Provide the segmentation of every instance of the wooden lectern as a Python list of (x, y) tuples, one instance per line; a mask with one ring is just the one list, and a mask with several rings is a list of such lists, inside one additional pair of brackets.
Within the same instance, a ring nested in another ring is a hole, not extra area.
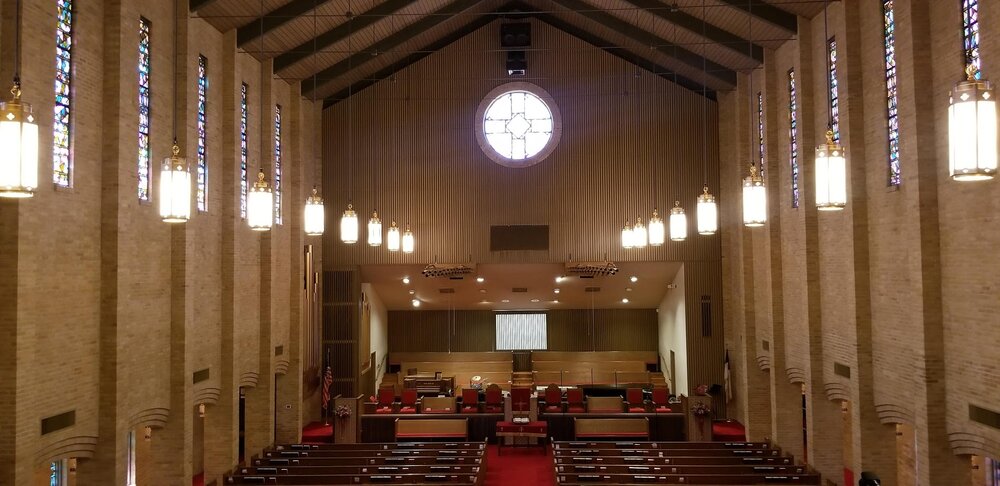
[(702, 403), (711, 410), (712, 402), (711, 396), (695, 396), (689, 397), (682, 395), (681, 400), (685, 415), (686, 425), (686, 440), (691, 441), (712, 441), (712, 413), (704, 416), (696, 416), (692, 410), (693, 406), (697, 403)]
[[(363, 412), (362, 402), (363, 394), (356, 397), (336, 397), (333, 402), (333, 409), (331, 413), (331, 420), (333, 427), (334, 442), (338, 444), (353, 444), (359, 442), (360, 432), (360, 416)], [(345, 417), (338, 417), (335, 412), (342, 406), (347, 407), (351, 412), (349, 416)]]

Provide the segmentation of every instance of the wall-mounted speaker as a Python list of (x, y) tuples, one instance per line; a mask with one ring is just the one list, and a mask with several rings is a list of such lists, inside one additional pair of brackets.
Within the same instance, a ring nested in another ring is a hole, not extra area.
[(506, 49), (531, 47), (531, 23), (507, 23), (501, 25), (500, 32), (501, 30), (500, 41), (501, 47)]
[(525, 76), (527, 67), (525, 51), (508, 51), (507, 54), (506, 68), (509, 76)]

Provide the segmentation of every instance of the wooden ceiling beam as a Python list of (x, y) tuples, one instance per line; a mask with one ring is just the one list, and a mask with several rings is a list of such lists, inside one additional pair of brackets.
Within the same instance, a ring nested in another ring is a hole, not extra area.
[(765, 21), (788, 32), (793, 34), (797, 33), (798, 25), (797, 15), (793, 14), (773, 5), (766, 3), (762, 0), (720, 0), (722, 3), (751, 14), (758, 19)]
[(702, 19), (687, 13), (672, 5), (667, 5), (658, 0), (624, 0), (627, 2), (659, 18), (697, 35), (702, 36), (711, 43), (720, 45), (744, 56), (750, 57), (759, 63), (764, 61), (764, 48), (728, 31), (720, 28)]
[[(242, 46), (250, 42), (296, 18), (328, 2), (330, 0), (294, 0), (263, 15), (263, 24), (260, 16), (237, 29), (237, 45)], [(190, 0), (193, 1), (216, 1), (214, 0)]]

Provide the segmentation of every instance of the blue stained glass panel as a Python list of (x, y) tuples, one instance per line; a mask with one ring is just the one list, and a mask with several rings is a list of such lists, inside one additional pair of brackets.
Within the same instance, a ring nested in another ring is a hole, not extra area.
[(274, 169), (274, 190), (275, 212), (275, 224), (282, 224), (281, 199), (282, 159), (281, 148), (281, 140), (282, 136), (281, 127), (281, 105), (275, 105), (275, 131), (274, 148), (275, 152)]
[(900, 150), (896, 77), (894, 4), (894, 0), (883, 0), (884, 41), (885, 63), (885, 73), (887, 92), (888, 167), (888, 185), (897, 187), (901, 182)]
[(830, 99), (830, 119), (834, 142), (835, 141), (839, 142), (840, 138), (839, 125), (839, 103), (838, 90), (837, 71), (836, 67), (837, 61), (837, 44), (835, 38), (830, 38), (828, 42), (828, 59), (829, 81), (830, 91), (829, 95)]
[(56, 72), (54, 84), (55, 101), (54, 105), (53, 136), (53, 181), (57, 186), (67, 187), (71, 185), (72, 159), (71, 154), (72, 127), (70, 122), (71, 114), (72, 53), (73, 21), (73, 4), (71, 0), (57, 0), (56, 59)]
[(151, 186), (151, 173), (152, 167), (150, 149), (150, 81), (150, 24), (148, 20), (140, 17), (139, 26), (139, 55), (138, 68), (139, 92), (138, 105), (139, 109), (138, 140), (139, 144), (137, 168), (138, 174), (138, 196), (140, 200), (146, 201), (150, 200)]
[(793, 208), (798, 208), (800, 199), (799, 182), (798, 146), (797, 139), (797, 97), (794, 70), (788, 70), (788, 77), (789, 101), (789, 126), (791, 181), (791, 202)]
[(245, 83), (241, 83), (241, 103), (240, 126), (240, 178), (241, 183), (240, 188), (241, 193), (240, 206), (241, 216), (244, 220), (247, 216), (248, 178), (247, 170), (248, 156), (248, 85)]
[(200, 54), (198, 58), (197, 103), (197, 142), (196, 197), (198, 211), (207, 211), (208, 182), (207, 165), (207, 92), (208, 88), (207, 59)]
[(981, 64), (979, 48), (978, 0), (962, 0), (963, 28), (963, 45), (965, 56), (966, 66), (973, 66), (975, 79), (981, 79)]
[(765, 179), (765, 167), (764, 144), (764, 131), (763, 108), (763, 103), (762, 92), (757, 92), (757, 118), (758, 152), (758, 159), (760, 170), (760, 176)]

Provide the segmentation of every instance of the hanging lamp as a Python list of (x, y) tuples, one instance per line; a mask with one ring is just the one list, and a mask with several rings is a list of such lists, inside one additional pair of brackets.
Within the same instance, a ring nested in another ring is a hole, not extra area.
[(323, 200), (318, 194), (318, 190), (314, 187), (311, 195), (307, 200), (304, 207), (304, 228), (307, 235), (314, 236), (322, 236), (325, 230), (325, 210)]
[(687, 218), (683, 208), (681, 206), (679, 201), (675, 201), (675, 204), (671, 211), (670, 218), (670, 239), (673, 241), (684, 241), (687, 236)]
[[(251, 230), (258, 231), (270, 231), (274, 221), (274, 196), (272, 190), (267, 181), (264, 171), (264, 157), (266, 142), (265, 128), (267, 124), (263, 123), (262, 115), (260, 134), (261, 138), (260, 149), (260, 166), (257, 181), (248, 192), (247, 201), (247, 223)], [(261, 0), (260, 16), (260, 27), (262, 35), (260, 52), (261, 68), (261, 81), (259, 91), (261, 114), (263, 115), (264, 99), (265, 73), (263, 61), (264, 57), (263, 52), (264, 38), (263, 21), (264, 9), (263, 0)]]
[[(696, 210), (697, 227), (699, 235), (714, 235), (718, 230), (718, 210), (715, 198), (710, 192), (708, 184), (707, 169), (707, 74), (705, 50), (707, 45), (703, 44), (702, 48), (703, 72), (703, 96), (702, 100), (703, 110), (703, 149), (702, 153), (703, 165), (703, 193), (697, 197)], [(702, 0), (702, 18), (706, 18), (706, 1)], [(702, 35), (705, 36), (705, 22), (702, 22)]]
[[(161, 165), (160, 176), (159, 212), (162, 221), (169, 223), (183, 223), (190, 220), (192, 183), (191, 176), (186, 159), (180, 155), (180, 148), (177, 142), (177, 102), (178, 98), (176, 82), (173, 89), (174, 108), (173, 113), (173, 143), (170, 156), (164, 159)], [(177, 22), (174, 18), (173, 71), (177, 73)], [(176, 11), (176, 0), (174, 6)]]
[[(351, 201), (352, 197), (353, 171), (353, 95), (351, 89), (353, 84), (349, 85), (348, 104), (348, 143), (349, 147), (348, 156), (349, 175), (348, 180), (348, 204), (347, 208), (342, 215), (340, 223), (340, 233), (341, 241), (346, 244), (353, 244), (358, 241), (359, 227), (358, 218), (356, 213), (353, 208)], [(353, 17), (349, 5), (348, 16), (349, 29), (348, 44), (348, 51), (349, 71), (351, 67), (350, 64), (353, 57), (351, 49), (351, 41), (353, 34)]]
[(957, 83), (951, 91), (949, 98), (949, 169), (951, 178), (956, 181), (974, 181), (993, 179), (997, 170), (997, 113), (994, 90), (991, 83), (984, 79), (977, 79), (978, 70), (974, 64), (968, 63), (966, 70), (966, 79)]
[(373, 211), (372, 216), (368, 222), (367, 228), (368, 232), (368, 246), (377, 247), (382, 244), (382, 223), (378, 216), (377, 212)]
[[(748, 91), (749, 104), (747, 125), (749, 130), (750, 154), (749, 175), (743, 180), (743, 217), (744, 225), (748, 227), (759, 227), (764, 225), (767, 216), (766, 199), (766, 189), (762, 175), (759, 173), (754, 155), (754, 149), (752, 123), (749, 122), (753, 108), (753, 68), (748, 73), (749, 86)], [(752, 2), (748, 2), (748, 41), (752, 47)]]
[(393, 252), (399, 251), (401, 247), (401, 235), (400, 230), (395, 221), (392, 221), (386, 235), (386, 244), (388, 251)]
[[(31, 198), (38, 184), (38, 127), (33, 114), (31, 105), (20, 100), (21, 92), (19, 77), (16, 73), (11, 90), (12, 98), (9, 102), (0, 102), (0, 145), (3, 149), (0, 153), (0, 197), (13, 198)], [(16, 36), (20, 37), (20, 24)]]
[[(832, 84), (830, 73), (830, 56), (828, 52), (827, 57), (827, 91), (828, 128), (825, 134), (825, 142), (816, 147), (815, 167), (816, 193), (815, 197), (818, 211), (832, 211), (841, 210), (846, 206), (847, 198), (846, 159), (846, 152), (835, 138), (833, 127)], [(827, 28), (827, 12), (829, 5), (828, 0), (824, 6), (824, 38), (829, 39)]]
[(708, 186), (705, 184), (702, 194), (697, 197), (697, 219), (698, 233), (701, 235), (712, 235), (716, 233), (717, 229), (718, 214), (716, 201), (714, 196), (710, 194)]
[(655, 206), (653, 212), (648, 224), (648, 241), (649, 245), (654, 247), (663, 245), (665, 241), (665, 225)]
[(637, 217), (636, 222), (633, 227), (632, 236), (632, 243), (634, 248), (645, 248), (648, 243), (648, 234), (641, 217)]
[(408, 254), (412, 254), (415, 250), (415, 238), (414, 234), (411, 229), (408, 222), (402, 235), (402, 252)]
[(346, 244), (355, 244), (358, 240), (358, 235), (359, 227), (357, 215), (351, 203), (349, 203), (347, 208), (342, 215), (340, 223), (340, 233), (341, 241)]
[[(322, 236), (325, 231), (325, 207), (322, 197), (319, 195), (317, 187), (314, 185), (312, 193), (308, 198), (304, 206), (304, 229), (306, 234), (310, 236)], [(317, 51), (317, 45), (316, 32), (317, 34), (316, 0), (313, 4), (313, 52), (314, 60)], [(321, 144), (316, 142), (316, 136), (317, 130), (313, 126), (313, 142), (314, 157), (320, 165), (321, 165), (321, 155), (318, 159), (314, 156), (316, 152), (322, 153)], [(313, 78), (312, 103), (311, 109), (315, 110), (316, 102), (316, 80), (317, 72), (314, 61)]]
[(630, 249), (634, 246), (633, 241), (633, 228), (626, 219), (623, 228), (621, 232), (621, 244), (622, 248), (626, 249)]

